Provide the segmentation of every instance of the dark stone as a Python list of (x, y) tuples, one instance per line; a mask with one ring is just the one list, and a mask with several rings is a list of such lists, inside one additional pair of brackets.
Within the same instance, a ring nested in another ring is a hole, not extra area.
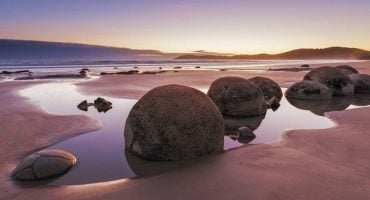
[(26, 80), (43, 79), (77, 79), (86, 78), (86, 75), (80, 74), (55, 74), (53, 75), (34, 76), (30, 76), (17, 78), (14, 80)]
[(294, 72), (309, 71), (313, 70), (313, 68), (307, 67), (290, 67), (288, 68), (269, 68), (268, 71), (279, 71)]
[(214, 103), (202, 92), (193, 88), (177, 85), (168, 85), (155, 88), (144, 95), (134, 106), (130, 112), (126, 122), (124, 135), (126, 149), (140, 157), (147, 160), (168, 160), (166, 161), (195, 159), (199, 157), (223, 151), (224, 127), (222, 116)]
[(317, 82), (309, 81), (303, 81), (295, 83), (286, 90), (285, 95), (288, 98), (292, 99), (313, 100), (324, 100), (331, 99), (332, 97), (332, 91), (325, 85)]
[(235, 134), (240, 127), (248, 127), (253, 130), (255, 130), (258, 128), (265, 117), (265, 115), (259, 115), (261, 116), (246, 117), (240, 118), (242, 117), (237, 117), (223, 116), (224, 120), (225, 128), (225, 135), (231, 135)]
[(348, 65), (342, 65), (334, 67), (340, 70), (344, 73), (348, 75), (355, 74), (359, 74), (359, 72), (354, 68)]
[(313, 70), (304, 76), (304, 80), (308, 80), (321, 83), (325, 85), (330, 89), (332, 90), (334, 96), (352, 96), (354, 93), (354, 86), (351, 80), (348, 75), (344, 73), (340, 70), (336, 68), (324, 66), (325, 67), (320, 67)]
[(198, 69), (202, 67), (199, 66), (194, 67)]
[(69, 171), (76, 163), (76, 157), (70, 153), (62, 150), (45, 150), (33, 154), (24, 159), (12, 172), (11, 176), (15, 179), (19, 181), (39, 181), (43, 180), (52, 179), (63, 175)]
[(274, 81), (270, 79), (263, 77), (256, 77), (249, 79), (249, 80), (258, 86), (262, 91), (265, 98), (265, 100), (270, 99), (273, 97), (276, 97), (278, 101), (280, 101), (283, 95), (282, 91), (279, 85)]
[(311, 66), (307, 64), (304, 64), (299, 67), (304, 68), (309, 68)]
[(208, 91), (207, 95), (213, 100), (220, 110), (223, 115), (239, 117), (255, 116), (262, 115), (266, 113), (266, 106), (263, 94), (260, 88), (252, 82), (243, 78), (237, 77), (224, 77), (216, 80), (212, 83)]
[(280, 107), (280, 105), (279, 101), (275, 96), (267, 100), (266, 101), (267, 108), (271, 108), (274, 112), (275, 111)]
[(370, 94), (370, 75), (366, 74), (353, 74), (349, 76), (353, 83), (354, 83), (355, 93), (358, 94)]
[(140, 72), (137, 70), (128, 70), (128, 71), (112, 72), (113, 73), (107, 72), (101, 72), (100, 75), (127, 75), (136, 74)]
[(256, 137), (256, 136), (253, 131), (253, 130), (248, 127), (240, 127), (238, 130), (238, 132), (239, 138), (244, 139), (255, 139)]
[(28, 70), (19, 70), (17, 71), (2, 71), (0, 74), (8, 75), (15, 74), (32, 73)]
[(175, 67), (172, 68), (174, 69), (181, 69), (183, 67), (177, 66)]
[(94, 99), (94, 104), (95, 108), (99, 111), (97, 112), (104, 112), (104, 113), (111, 109), (112, 107), (112, 103), (101, 97), (98, 97), (95, 101)]
[(223, 69), (219, 69), (219, 71), (229, 71), (227, 69), (221, 68)]
[(88, 107), (90, 106), (88, 102), (86, 101), (88, 100), (86, 100), (82, 101), (79, 105), (78, 103), (78, 107), (77, 105), (78, 109), (82, 110), (83, 111), (88, 111)]

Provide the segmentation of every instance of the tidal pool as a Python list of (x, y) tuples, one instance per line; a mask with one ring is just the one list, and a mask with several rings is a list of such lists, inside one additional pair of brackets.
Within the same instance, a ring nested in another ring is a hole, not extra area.
[[(70, 172), (50, 184), (55, 185), (71, 185), (91, 183), (107, 181), (138, 176), (151, 173), (140, 173), (141, 169), (148, 169), (156, 173), (162, 170), (157, 170), (155, 164), (160, 165), (158, 168), (164, 168), (162, 162), (149, 162), (134, 158), (125, 152), (123, 132), (126, 119), (131, 109), (138, 100), (103, 97), (112, 102), (113, 108), (105, 113), (99, 113), (93, 106), (86, 112), (80, 110), (76, 107), (81, 101), (86, 100), (93, 102), (98, 96), (86, 96), (78, 92), (75, 85), (69, 82), (57, 82), (38, 85), (19, 91), (20, 95), (28, 98), (35, 104), (48, 113), (59, 115), (88, 115), (97, 120), (102, 124), (102, 128), (98, 130), (71, 138), (49, 147), (46, 149), (62, 149), (70, 152), (77, 157), (78, 163)], [(255, 126), (255, 133), (257, 137), (248, 144), (270, 143), (278, 141), (285, 130), (290, 129), (320, 129), (332, 127), (334, 123), (324, 116), (318, 115), (308, 110), (299, 109), (293, 106), (283, 97), (281, 101), (281, 107), (276, 111), (268, 110), (265, 116), (254, 118), (225, 118), (226, 126), (234, 127), (247, 126)], [(227, 150), (245, 145), (234, 140), (225, 135), (225, 140), (224, 149)], [(200, 89), (205, 93), (208, 89)], [(346, 108), (350, 108), (349, 104)]]

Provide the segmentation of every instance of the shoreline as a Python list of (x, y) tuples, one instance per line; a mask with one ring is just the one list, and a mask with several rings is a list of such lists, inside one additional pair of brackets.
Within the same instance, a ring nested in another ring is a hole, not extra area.
[[(370, 140), (369, 130), (370, 126), (367, 122), (368, 115), (370, 108), (357, 108), (346, 111), (330, 112), (327, 116), (337, 124), (333, 128), (313, 130), (290, 130), (285, 133), (281, 141), (277, 143), (253, 145), (203, 159), (193, 165), (146, 179), (126, 179), (94, 184), (76, 186), (23, 188), (14, 184), (7, 175), (11, 166), (18, 162), (20, 158), (31, 152), (60, 140), (64, 137), (72, 137), (78, 132), (87, 131), (87, 126), (94, 126), (92, 120), (82, 116), (55, 116), (44, 113), (22, 97), (15, 95), (14, 91), (42, 81), (14, 81), (0, 83), (0, 104), (11, 105), (0, 109), (0, 123), (7, 134), (1, 134), (2, 141), (6, 143), (23, 143), (22, 132), (25, 131), (30, 134), (25, 147), (18, 147), (1, 145), (0, 166), (2, 186), (7, 192), (0, 194), (0, 199), (63, 199), (89, 198), (116, 199), (124, 197), (131, 199), (171, 199), (175, 196), (181, 199), (193, 199), (197, 198), (212, 199), (243, 199), (247, 198), (258, 199), (317, 199), (321, 198), (338, 199), (367, 199), (370, 195), (370, 176), (366, 173), (370, 168), (370, 157), (366, 154), (370, 149), (365, 141)], [(190, 71), (181, 71), (177, 73), (172, 73), (156, 75), (136, 75), (103, 77), (99, 79), (80, 82), (76, 84), (79, 92), (117, 97), (125, 97), (138, 98), (151, 88), (161, 84), (175, 83), (191, 86), (204, 86), (219, 77), (226, 76), (239, 76), (250, 78), (257, 75), (271, 78), (281, 85), (288, 85), (295, 81), (300, 80), (304, 73), (288, 72), (266, 72), (262, 73), (250, 72), (208, 72)], [(370, 69), (365, 68), (370, 64), (366, 62), (361, 65), (353, 65), (363, 73), (369, 73)], [(8, 122), (15, 120), (21, 125), (16, 127)], [(8, 138), (9, 132), (15, 129), (13, 137)], [(54, 130), (59, 135), (51, 134), (49, 130)], [(31, 136), (40, 138), (34, 142)], [(59, 128), (52, 127), (59, 123)], [(28, 130), (30, 125), (35, 128)], [(197, 187), (193, 188), (196, 181)], [(150, 195), (156, 192), (156, 196)], [(11, 156), (6, 154), (12, 152)]]

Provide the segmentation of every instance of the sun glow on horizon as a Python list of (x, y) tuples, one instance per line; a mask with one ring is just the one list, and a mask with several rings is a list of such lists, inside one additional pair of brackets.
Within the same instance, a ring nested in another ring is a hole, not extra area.
[(201, 49), (212, 52), (239, 54), (279, 53), (299, 48), (323, 48), (337, 46), (360, 48), (370, 50), (370, 26), (366, 26), (364, 19), (370, 19), (370, 2), (363, 0), (324, 2), (317, 0), (306, 2), (299, 2), (291, 0), (278, 1), (267, 0), (263, 3), (256, 0), (247, 1), (236, 0), (232, 3), (223, 0), (203, 1), (190, 0), (185, 2), (178, 0), (165, 0), (158, 2), (150, 2), (142, 0), (132, 0), (124, 1), (113, 0), (108, 3), (96, 0), (87, 1), (77, 0), (68, 0), (58, 3), (42, 0), (38, 3), (23, 1), (19, 3), (9, 0), (4, 0), (0, 9), (0, 38), (20, 39), (91, 44), (138, 49), (150, 49), (173, 53), (189, 53)]

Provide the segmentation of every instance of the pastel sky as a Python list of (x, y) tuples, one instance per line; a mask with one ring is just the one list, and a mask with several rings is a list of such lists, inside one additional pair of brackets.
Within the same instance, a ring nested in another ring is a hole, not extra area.
[(332, 46), (340, 46), (355, 47), (370, 50), (370, 0), (236, 0), (31, 0), (0, 0), (0, 38), (70, 42), (105, 45), (141, 49), (155, 49), (167, 52), (190, 52), (196, 50), (202, 50), (229, 53), (274, 53), (299, 48), (320, 48)]

